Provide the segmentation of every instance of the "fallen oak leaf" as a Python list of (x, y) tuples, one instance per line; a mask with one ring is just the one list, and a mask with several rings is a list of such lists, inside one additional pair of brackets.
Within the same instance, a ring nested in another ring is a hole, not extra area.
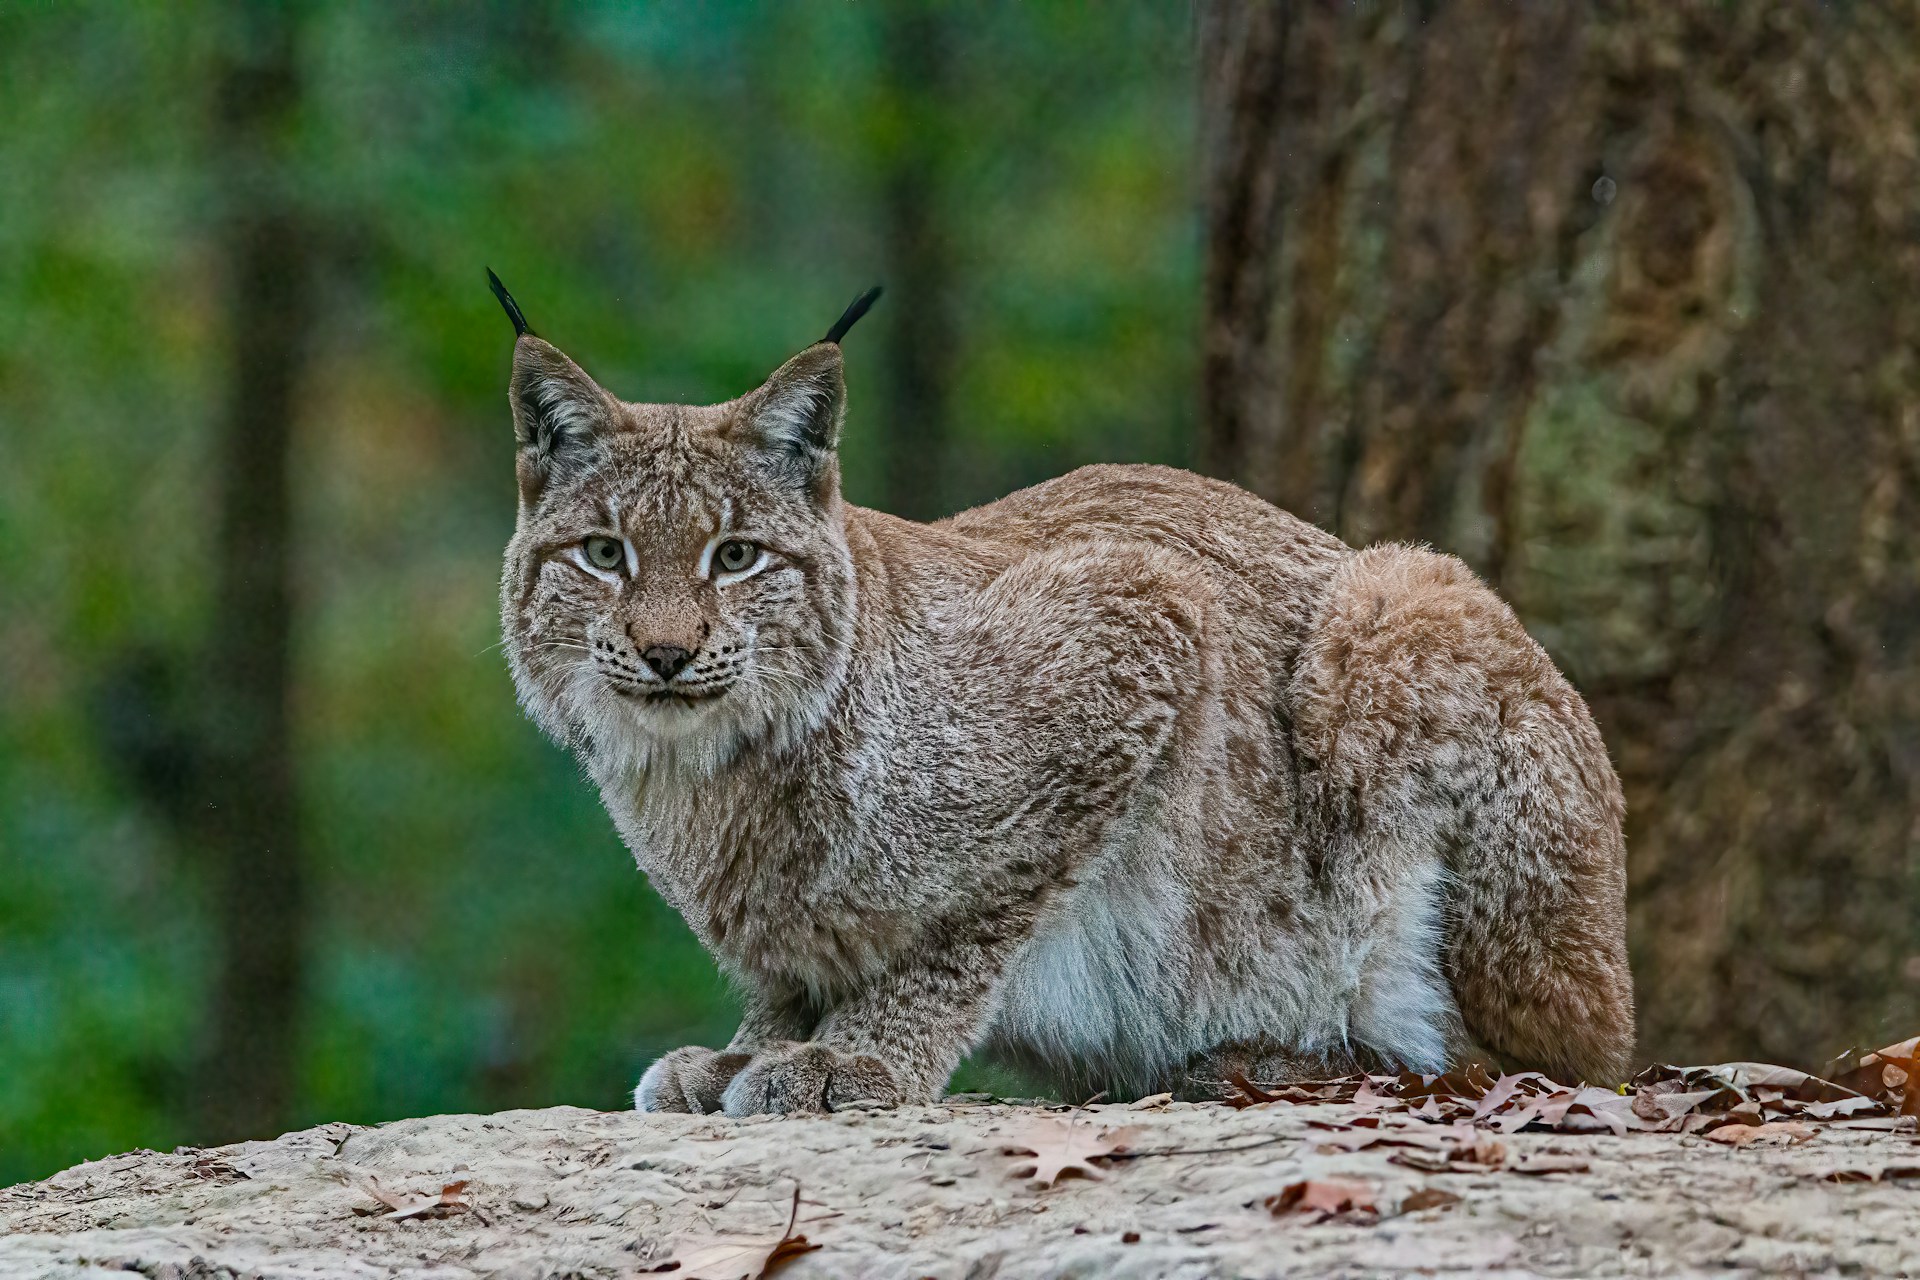
[(389, 1219), (398, 1220), (426, 1215), (441, 1216), (448, 1212), (466, 1211), (472, 1208), (462, 1194), (469, 1183), (467, 1179), (443, 1185), (438, 1196), (425, 1198), (425, 1203), (408, 1206), (385, 1215)]
[(653, 1272), (673, 1272), (690, 1280), (759, 1280), (794, 1258), (823, 1248), (794, 1231), (800, 1202), (800, 1189), (796, 1184), (788, 1224), (776, 1235), (748, 1235), (714, 1236), (683, 1250), (678, 1248), (670, 1258), (649, 1269)]
[[(409, 1197), (418, 1193), (402, 1193), (397, 1195), (384, 1189), (373, 1175), (366, 1175), (358, 1179), (359, 1188), (379, 1202), (387, 1210), (398, 1210), (403, 1208), (410, 1202)], [(368, 1216), (380, 1211), (375, 1209), (356, 1208), (355, 1213), (362, 1216)]]
[(1603, 1127), (1618, 1136), (1648, 1126), (1633, 1111), (1633, 1098), (1608, 1090), (1586, 1086), (1577, 1090), (1571, 1102), (1555, 1127), (1563, 1132), (1597, 1132)]
[(1825, 1102), (1807, 1104), (1800, 1113), (1812, 1119), (1827, 1120), (1849, 1117), (1871, 1112), (1883, 1108), (1885, 1104), (1863, 1095), (1858, 1095)]
[[(402, 1220), (423, 1216), (444, 1216), (448, 1213), (471, 1210), (472, 1206), (462, 1196), (470, 1180), (463, 1180), (443, 1185), (438, 1195), (411, 1191), (391, 1192), (382, 1187), (374, 1175), (368, 1174), (361, 1181), (361, 1189), (390, 1211), (379, 1216), (386, 1220)], [(356, 1213), (366, 1217), (379, 1210), (355, 1209)]]
[(1778, 1089), (1798, 1101), (1813, 1102), (1827, 1101), (1846, 1096), (1855, 1091), (1826, 1079), (1799, 1070), (1766, 1063), (1736, 1062), (1705, 1068), (1705, 1072), (1750, 1096), (1757, 1090)]
[(1398, 1100), (1390, 1094), (1375, 1090), (1371, 1078), (1362, 1080), (1352, 1097), (1346, 1100), (1355, 1108), (1363, 1111), (1387, 1108), (1392, 1108)]
[(1852, 1119), (1833, 1120), (1828, 1126), (1835, 1129), (1899, 1133), (1920, 1133), (1920, 1119), (1912, 1116), (1888, 1116)]
[(1898, 1114), (1920, 1117), (1920, 1087), (1915, 1087), (1914, 1080), (1920, 1073), (1920, 1036), (1857, 1057), (1853, 1051), (1849, 1051), (1833, 1061), (1827, 1069), (1839, 1086), (1876, 1099)]
[(1813, 1126), (1800, 1121), (1773, 1121), (1759, 1124), (1743, 1123), (1731, 1123), (1706, 1132), (1703, 1136), (1709, 1141), (1738, 1148), (1760, 1143), (1783, 1142), (1799, 1143), (1812, 1139), (1816, 1132)]
[(1553, 1091), (1559, 1087), (1540, 1072), (1523, 1072), (1501, 1076), (1477, 1102), (1472, 1117), (1476, 1122), (1486, 1117), (1503, 1111), (1526, 1098)]
[(1877, 1050), (1863, 1059), (1863, 1067), (1880, 1067), (1882, 1085), (1891, 1103), (1891, 1094), (1897, 1090), (1901, 1097), (1898, 1114), (1920, 1117), (1920, 1036)]
[(1449, 1100), (1476, 1101), (1482, 1098), (1498, 1084), (1480, 1063), (1472, 1063), (1465, 1070), (1434, 1075), (1403, 1073), (1398, 1077), (1398, 1096), (1407, 1099), (1431, 1098)]
[(1820, 1176), (1821, 1180), (1840, 1183), (1881, 1182), (1920, 1178), (1920, 1165), (1906, 1166), (1895, 1165), (1873, 1170), (1855, 1168), (1847, 1169), (1836, 1169)]
[(1646, 1121), (1657, 1123), (1675, 1120), (1695, 1113), (1698, 1109), (1730, 1092), (1723, 1089), (1703, 1089), (1665, 1092), (1643, 1090), (1632, 1095), (1631, 1109), (1635, 1115)]
[(1631, 1130), (1645, 1130), (1654, 1126), (1635, 1112), (1633, 1098), (1603, 1089), (1584, 1086), (1577, 1089), (1566, 1089), (1534, 1098), (1516, 1113), (1496, 1117), (1495, 1127), (1509, 1134), (1534, 1123), (1558, 1131), (1575, 1133), (1609, 1131), (1620, 1136)]
[(791, 1258), (822, 1248), (801, 1236), (715, 1238), (675, 1254), (671, 1262), (652, 1269), (657, 1272), (670, 1270), (686, 1276), (688, 1280), (758, 1280)]
[(1310, 1225), (1336, 1217), (1350, 1217), (1356, 1221), (1372, 1221), (1378, 1218), (1377, 1190), (1373, 1184), (1357, 1179), (1326, 1178), (1304, 1180), (1288, 1185), (1281, 1192), (1263, 1199), (1260, 1203), (1275, 1217), (1301, 1219)]
[(1461, 1147), (1452, 1154), (1455, 1164), (1475, 1166), (1488, 1170), (1496, 1170), (1504, 1167), (1509, 1161), (1509, 1154), (1506, 1144), (1490, 1139)]
[(1431, 1154), (1427, 1151), (1399, 1152), (1389, 1157), (1389, 1161), (1429, 1173), (1466, 1172), (1482, 1172), (1502, 1167), (1507, 1162), (1508, 1152), (1506, 1144), (1467, 1129), (1465, 1133), (1452, 1137)]
[(1230, 1070), (1225, 1075), (1224, 1082), (1237, 1092), (1222, 1099), (1228, 1106), (1240, 1109), (1283, 1101), (1282, 1095), (1266, 1091), (1252, 1081), (1240, 1070)]
[(1395, 1152), (1387, 1158), (1390, 1162), (1425, 1173), (1436, 1174), (1469, 1171), (1463, 1166), (1457, 1166), (1443, 1155), (1417, 1151)]
[(1092, 1126), (1070, 1118), (1065, 1121), (1054, 1119), (1035, 1120), (1002, 1145), (1003, 1154), (1030, 1157), (1010, 1170), (1010, 1174), (1050, 1188), (1062, 1177), (1075, 1176), (1101, 1181), (1105, 1174), (1089, 1162), (1118, 1154), (1135, 1132), (1130, 1128), (1095, 1132)]

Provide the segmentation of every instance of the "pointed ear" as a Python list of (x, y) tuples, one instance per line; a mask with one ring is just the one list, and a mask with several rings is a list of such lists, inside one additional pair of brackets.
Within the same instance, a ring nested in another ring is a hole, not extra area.
[(529, 333), (516, 339), (510, 394), (518, 452), (517, 466), (523, 498), (531, 501), (555, 472), (586, 462), (593, 455), (596, 437), (612, 429), (616, 416), (616, 402), (575, 363), (550, 343)]
[(837, 447), (845, 409), (845, 385), (841, 351), (837, 344), (823, 341), (807, 348), (781, 366), (762, 386), (744, 398), (736, 430), (761, 446), (799, 479), (810, 482), (830, 465)]

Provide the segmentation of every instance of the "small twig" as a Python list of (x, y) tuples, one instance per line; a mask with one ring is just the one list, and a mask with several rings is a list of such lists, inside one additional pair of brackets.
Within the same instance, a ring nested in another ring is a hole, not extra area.
[(1180, 1148), (1139, 1151), (1126, 1151), (1106, 1153), (1098, 1157), (1103, 1160), (1117, 1161), (1154, 1156), (1229, 1154), (1284, 1142), (1290, 1136), (1276, 1134), (1236, 1146), (1187, 1149)]

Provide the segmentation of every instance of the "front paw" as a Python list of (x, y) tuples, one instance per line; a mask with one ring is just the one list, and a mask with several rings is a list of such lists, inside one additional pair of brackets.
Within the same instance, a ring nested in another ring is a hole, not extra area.
[(829, 1112), (857, 1101), (870, 1101), (897, 1107), (908, 1100), (893, 1071), (875, 1056), (847, 1054), (818, 1043), (787, 1043), (760, 1050), (723, 1091), (722, 1108), (728, 1116)]
[(697, 1046), (688, 1046), (671, 1051), (653, 1063), (644, 1074), (635, 1091), (635, 1109), (644, 1112), (684, 1112), (701, 1114), (721, 1111), (723, 1091), (749, 1061), (746, 1053), (720, 1052)]

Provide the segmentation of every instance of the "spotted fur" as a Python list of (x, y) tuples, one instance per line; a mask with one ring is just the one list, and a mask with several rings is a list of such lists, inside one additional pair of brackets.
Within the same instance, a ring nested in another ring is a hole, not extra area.
[[(1623, 949), (1621, 792), (1585, 706), (1506, 607), (1454, 559), (1403, 545), (1357, 550), (1229, 485), (1158, 467), (1093, 466), (928, 526), (844, 503), (835, 453), (845, 397), (839, 346), (816, 343), (747, 396), (713, 407), (620, 403), (539, 337), (518, 339), (513, 383), (521, 500), (501, 588), (506, 645), (522, 704), (543, 729), (579, 754), (636, 860), (739, 986), (746, 1016), (725, 1050), (679, 1049), (652, 1065), (635, 1093), (640, 1108), (751, 1113), (931, 1099), (966, 1052), (984, 1045), (1081, 1091), (1205, 1090), (1230, 1068), (1275, 1074), (1364, 1064), (1438, 1070), (1478, 1046), (1567, 1077), (1618, 1079), (1632, 1049), (1631, 987)], [(712, 554), (723, 538), (765, 549), (753, 571), (715, 574)], [(620, 540), (621, 567), (597, 570), (580, 551), (589, 535)], [(670, 679), (648, 666), (654, 645), (693, 655)]]

